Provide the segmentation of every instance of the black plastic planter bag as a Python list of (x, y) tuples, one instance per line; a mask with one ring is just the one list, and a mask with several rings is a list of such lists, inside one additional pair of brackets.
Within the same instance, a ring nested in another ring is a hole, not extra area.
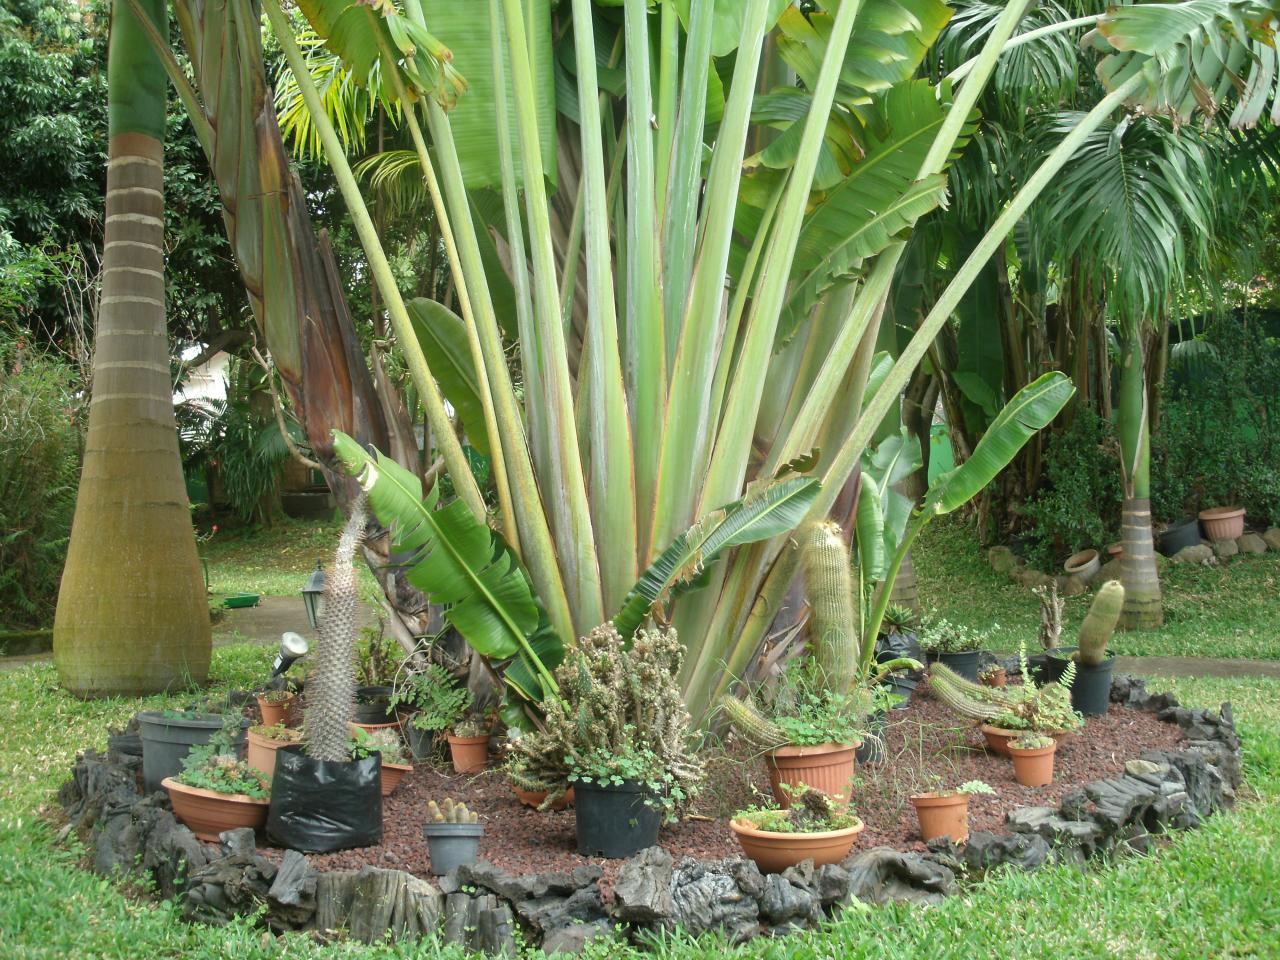
[(322, 761), (308, 757), (298, 744), (277, 750), (267, 829), (269, 839), (279, 846), (304, 852), (323, 852), (374, 845), (380, 842), (382, 835), (381, 756), (376, 753), (359, 760), (342, 762)]

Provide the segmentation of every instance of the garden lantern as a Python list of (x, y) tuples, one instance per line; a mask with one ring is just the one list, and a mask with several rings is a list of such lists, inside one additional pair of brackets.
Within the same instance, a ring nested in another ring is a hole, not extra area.
[(313, 630), (317, 630), (319, 621), (324, 611), (324, 591), (326, 580), (326, 575), (319, 560), (315, 569), (311, 574), (302, 590), (302, 595), (309, 623)]

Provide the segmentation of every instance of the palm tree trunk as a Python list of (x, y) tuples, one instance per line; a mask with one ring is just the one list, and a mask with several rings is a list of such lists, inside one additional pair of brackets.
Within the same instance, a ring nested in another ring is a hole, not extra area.
[[(78, 696), (139, 695), (205, 682), (212, 650), (209, 613), (183, 479), (172, 400), (165, 309), (164, 257), (163, 148), (167, 80), (128, 2), (117, 0), (113, 12), (108, 65), (109, 139), (103, 281), (95, 342), (94, 375), (86, 450), (70, 544), (55, 618), (54, 656), (63, 686)], [(160, 30), (168, 25), (164, 0), (142, 0), (148, 15)]]
[(1140, 330), (1125, 330), (1122, 345), (1120, 395), (1117, 426), (1121, 449), (1124, 501), (1122, 511), (1122, 544), (1121, 580), (1125, 588), (1125, 601), (1120, 624), (1127, 629), (1151, 629), (1162, 625), (1163, 617), (1160, 586), (1153, 545), (1150, 505), (1150, 440), (1148, 424), (1148, 406), (1143, 343)]

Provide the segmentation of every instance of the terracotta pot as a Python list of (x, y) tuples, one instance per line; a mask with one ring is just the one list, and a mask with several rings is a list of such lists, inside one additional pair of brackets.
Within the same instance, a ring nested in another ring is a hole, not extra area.
[[(983, 723), (980, 728), (989, 749), (1002, 756), (1011, 757), (1009, 743), (1026, 733), (1025, 731), (1003, 729)], [(1070, 736), (1070, 731), (1046, 731), (1045, 735), (1052, 737), (1057, 745)]]
[(271, 726), (286, 723), (296, 697), (292, 694), (283, 700), (269, 701), (263, 695), (259, 694), (255, 696), (262, 716), (264, 726)]
[(244, 827), (260, 830), (265, 826), (270, 804), (268, 799), (259, 800), (243, 795), (224, 794), (183, 785), (172, 778), (165, 778), (161, 784), (168, 791), (176, 818), (189, 827), (198, 839), (214, 843), (219, 842), (218, 834), (224, 831)]
[(1122, 543), (1118, 542), (1108, 545), (1106, 549), (1112, 560), (1117, 560), (1122, 558), (1124, 552)]
[(412, 772), (413, 768), (411, 764), (401, 764), (389, 763), (384, 761), (381, 766), (382, 771), (381, 778), (381, 793), (383, 797), (390, 796), (406, 775)]
[[(521, 804), (535, 809), (540, 806), (547, 796), (547, 791), (526, 791), (512, 784), (512, 788), (517, 798)], [(555, 811), (563, 810), (574, 802), (574, 790), (571, 786), (562, 797), (551, 805), (550, 810)]]
[(362, 723), (356, 722), (354, 725), (362, 729), (368, 733), (373, 733), (374, 731), (388, 729), (399, 730), (401, 725), (398, 721), (389, 721), (391, 722), (371, 723)]
[(1207, 538), (1211, 540), (1228, 539), (1236, 539), (1243, 535), (1245, 522), (1245, 507), (1223, 506), (1201, 511), (1198, 516)]
[(1003, 668), (998, 668), (995, 672), (982, 675), (980, 679), (983, 684), (991, 687), (1002, 688), (1007, 686), (1007, 671)]
[(1053, 780), (1054, 757), (1057, 746), (1056, 742), (1047, 747), (1030, 749), (1019, 748), (1010, 744), (1009, 750), (1012, 757), (1015, 777), (1019, 784), (1029, 787), (1036, 787), (1050, 784)]
[(251, 766), (269, 776), (274, 776), (276, 760), (276, 752), (281, 748), (297, 742), (296, 740), (276, 740), (262, 735), (250, 730), (247, 735), (247, 763)]
[(843, 797), (842, 807), (847, 804), (856, 761), (855, 752), (860, 743), (850, 745), (829, 743), (809, 746), (786, 746), (766, 753), (765, 758), (771, 785), (775, 799), (784, 809), (790, 807), (791, 797), (780, 788), (780, 783), (794, 787), (803, 784), (834, 797)]
[(1101, 563), (1098, 551), (1094, 549), (1087, 549), (1071, 556), (1064, 564), (1064, 569), (1067, 574), (1077, 576), (1087, 584), (1097, 577), (1101, 567)]
[(814, 833), (785, 833), (759, 830), (744, 822), (735, 819), (730, 821), (730, 826), (747, 856), (765, 873), (779, 873), (810, 858), (815, 866), (838, 863), (847, 857), (859, 833), (864, 830), (861, 820), (850, 827), (839, 830)]
[(955, 844), (963, 843), (968, 838), (968, 795), (958, 792), (942, 794), (931, 792), (909, 797), (916, 810), (922, 838), (926, 841), (939, 837), (948, 836)]
[(459, 773), (476, 773), (484, 770), (487, 765), (490, 734), (472, 737), (457, 737), (451, 733), (447, 735), (450, 746), (454, 770)]

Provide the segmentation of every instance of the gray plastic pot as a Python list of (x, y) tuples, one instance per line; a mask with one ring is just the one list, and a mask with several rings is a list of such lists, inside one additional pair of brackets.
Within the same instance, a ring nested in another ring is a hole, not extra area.
[(441, 877), (457, 866), (474, 864), (477, 858), (479, 842), (484, 832), (484, 825), (479, 823), (474, 824), (439, 822), (431, 822), (423, 825), (423, 836), (427, 838), (431, 873)]
[[(225, 717), (215, 714), (198, 714), (189, 718), (169, 717), (158, 711), (148, 711), (137, 714), (143, 749), (143, 767), (145, 787), (148, 793), (161, 790), (161, 783), (165, 778), (177, 776), (182, 771), (182, 763), (193, 746), (205, 745), (223, 726)], [(244, 730), (248, 725), (247, 719), (241, 718), (242, 729), (237, 742), (244, 740)]]

